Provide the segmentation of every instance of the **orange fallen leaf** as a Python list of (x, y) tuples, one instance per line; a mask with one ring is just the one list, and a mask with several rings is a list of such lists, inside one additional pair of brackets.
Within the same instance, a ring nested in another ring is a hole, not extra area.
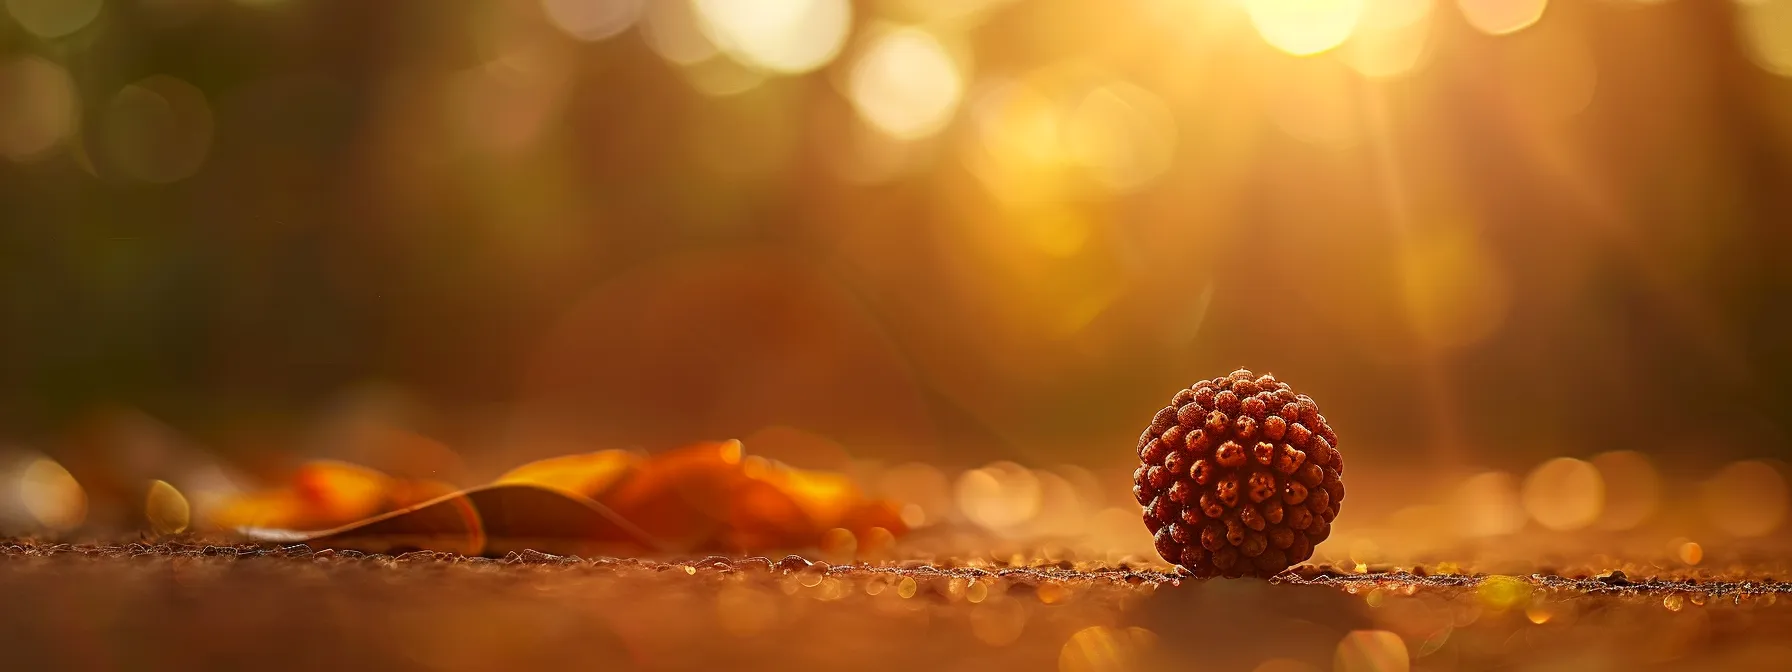
[(587, 497), (597, 497), (633, 471), (641, 461), (636, 454), (619, 450), (608, 450), (597, 452), (562, 456), (535, 461), (513, 469), (496, 479), (495, 484), (530, 484), (564, 491)]
[(317, 461), (303, 464), (293, 477), (292, 487), (302, 501), (318, 515), (331, 520), (342, 519), (352, 520), (377, 513), (391, 485), (391, 479), (384, 474), (364, 467), (337, 461)]
[(454, 488), (445, 484), (398, 480), (372, 469), (337, 461), (314, 461), (299, 466), (286, 487), (240, 495), (225, 502), (211, 516), (211, 524), (223, 528), (268, 528), (298, 530), (314, 530), (335, 527), (452, 492)]
[(413, 550), (447, 551), (468, 555), (496, 555), (529, 549), (555, 553), (589, 553), (595, 549), (658, 550), (657, 543), (609, 509), (584, 497), (529, 484), (514, 483), (482, 486), (336, 528), (308, 534), (258, 530), (251, 535), (266, 541), (299, 542), (378, 553), (396, 553)]
[(708, 546), (729, 520), (732, 493), (746, 481), (741, 469), (742, 447), (739, 441), (698, 443), (649, 457), (631, 477), (617, 484), (598, 500), (667, 546), (680, 549)]
[[(220, 519), (267, 541), (297, 541), (380, 552), (419, 549), (491, 554), (524, 548), (581, 553), (600, 548), (670, 552), (717, 550), (738, 552), (810, 548), (822, 545), (825, 535), (882, 539), (906, 531), (893, 504), (868, 500), (856, 485), (840, 473), (801, 470), (758, 457), (744, 458), (740, 441), (704, 442), (647, 457), (621, 451), (605, 451), (543, 459), (511, 470), (487, 486), (449, 493), (443, 484), (401, 481), (350, 465), (316, 463), (303, 470), (292, 488), (242, 497)], [(351, 522), (331, 517), (371, 508), (375, 510)]]

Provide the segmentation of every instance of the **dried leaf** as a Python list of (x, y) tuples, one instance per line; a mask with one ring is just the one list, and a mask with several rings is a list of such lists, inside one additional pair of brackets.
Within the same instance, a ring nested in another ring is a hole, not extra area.
[(177, 534), (186, 530), (190, 522), (190, 507), (188, 501), (176, 488), (164, 481), (156, 480), (151, 483), (146, 497), (145, 512), (151, 529), (154, 533), (162, 535)]
[(239, 495), (223, 503), (210, 517), (211, 524), (221, 528), (272, 528), (290, 530), (317, 530), (337, 527), (451, 491), (452, 487), (419, 485), (398, 481), (372, 469), (336, 461), (314, 461), (302, 465), (295, 471), (288, 487)]
[(636, 454), (619, 450), (607, 450), (597, 452), (562, 456), (535, 461), (513, 469), (496, 479), (495, 484), (530, 484), (594, 498), (599, 496), (634, 470), (641, 460)]
[(387, 513), (342, 527), (311, 534), (296, 535), (276, 530), (250, 530), (250, 536), (264, 541), (303, 542), (327, 547), (386, 553), (414, 550), (437, 550), (471, 555), (501, 554), (514, 550), (532, 549), (560, 553), (589, 552), (594, 548), (658, 549), (657, 543), (609, 509), (589, 499), (529, 484), (497, 484), (454, 493), (419, 505)]
[[(739, 441), (701, 443), (644, 458), (623, 451), (604, 451), (546, 459), (517, 467), (487, 486), (446, 494), (446, 484), (395, 480), (373, 471), (336, 463), (315, 463), (302, 471), (291, 489), (241, 497), (218, 518), (261, 540), (296, 541), (378, 552), (420, 549), (492, 554), (525, 548), (587, 553), (592, 548), (669, 552), (716, 550), (744, 552), (818, 547), (827, 535), (885, 540), (905, 529), (894, 505), (866, 500), (857, 486), (841, 473), (799, 470), (759, 457), (743, 458)], [(357, 520), (316, 525), (334, 516), (371, 507), (386, 512)]]
[(669, 547), (676, 549), (695, 549), (711, 544), (730, 519), (732, 493), (747, 480), (740, 468), (742, 448), (738, 441), (700, 443), (650, 457), (627, 479), (617, 484), (599, 500), (617, 513)]
[(379, 512), (392, 484), (392, 479), (377, 471), (356, 465), (334, 461), (316, 461), (303, 464), (294, 475), (292, 488), (309, 512), (321, 520), (338, 521), (356, 520)]

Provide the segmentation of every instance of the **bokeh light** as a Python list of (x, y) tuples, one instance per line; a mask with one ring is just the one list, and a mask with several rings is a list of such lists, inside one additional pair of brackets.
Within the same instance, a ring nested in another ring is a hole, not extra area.
[(1468, 478), (1458, 487), (1453, 500), (1453, 505), (1463, 524), (1463, 530), (1467, 535), (1482, 537), (1510, 534), (1522, 528), (1525, 521), (1525, 511), (1520, 504), (1516, 479), (1506, 472), (1484, 472)]
[(1103, 626), (1092, 626), (1075, 632), (1061, 648), (1058, 668), (1060, 672), (1116, 672), (1139, 669), (1144, 666), (1157, 644), (1158, 638), (1155, 633), (1140, 627), (1114, 628)]
[(1698, 565), (1703, 561), (1704, 553), (1702, 545), (1690, 540), (1675, 540), (1679, 543), (1671, 543), (1671, 551), (1676, 558), (1687, 565)]
[(1376, 79), (1394, 78), (1410, 74), (1418, 69), (1430, 45), (1434, 0), (1364, 0), (1362, 14), (1349, 39), (1338, 52), (1342, 61), (1365, 77)]
[(1456, 0), (1465, 20), (1474, 28), (1491, 35), (1502, 35), (1516, 32), (1535, 24), (1543, 16), (1548, 0)]
[(1604, 501), (1604, 484), (1599, 470), (1587, 461), (1564, 457), (1546, 461), (1534, 469), (1525, 480), (1522, 493), (1524, 507), (1533, 519), (1548, 529), (1562, 531), (1577, 530), (1588, 526), (1599, 518)]
[(914, 139), (934, 134), (946, 125), (958, 107), (964, 88), (963, 70), (941, 42), (928, 32), (914, 28), (896, 28), (876, 35), (853, 67), (849, 84), (851, 100), (861, 116), (879, 130), (900, 139)]
[(950, 482), (940, 470), (930, 465), (916, 462), (896, 466), (883, 471), (878, 478), (875, 493), (880, 496), (905, 503), (900, 513), (904, 523), (912, 528), (919, 527), (943, 521), (953, 510), (953, 492)]
[(1075, 68), (1039, 70), (1019, 80), (997, 82), (984, 89), (971, 111), (973, 134), (962, 155), (968, 168), (979, 177), (999, 202), (1012, 208), (1021, 239), (1054, 256), (1068, 256), (1078, 251), (1091, 233), (1082, 213), (1065, 206), (1091, 193), (1120, 193), (1144, 186), (1167, 170), (1174, 157), (1178, 136), (1174, 120), (1160, 99), (1133, 84)]
[(499, 156), (513, 155), (529, 149), (545, 132), (561, 111), (568, 74), (561, 61), (539, 52), (519, 51), (508, 56), (457, 73), (448, 80), (443, 96), (444, 116), (463, 147), (476, 153)]
[(1704, 509), (1710, 521), (1719, 528), (1733, 535), (1744, 537), (1758, 537), (1776, 530), (1786, 518), (1788, 505), (1788, 489), (1785, 479), (1777, 469), (1765, 462), (1754, 460), (1745, 460), (1729, 464), (1704, 483), (1703, 494)]
[(987, 87), (978, 99), (972, 112), (975, 133), (964, 154), (967, 165), (999, 199), (1013, 203), (1036, 202), (1047, 199), (1048, 194), (1062, 191), (1068, 159), (1063, 144), (1062, 113), (1048, 92), (1029, 82), (998, 82)]
[(1384, 630), (1359, 630), (1347, 633), (1337, 646), (1334, 656), (1333, 671), (1338, 672), (1404, 672), (1411, 669), (1410, 657), (1405, 643), (1398, 634)]
[(1177, 134), (1173, 116), (1163, 102), (1148, 91), (1128, 83), (1116, 81), (1096, 87), (1084, 95), (1065, 120), (1065, 140), (1069, 154), (1095, 179), (1115, 191), (1126, 191), (1145, 184), (1168, 169), (1175, 155)]
[(720, 52), (702, 30), (690, 0), (645, 0), (646, 4), (639, 20), (641, 35), (653, 50), (669, 62), (680, 65), (693, 65), (716, 57)]
[(1081, 535), (1085, 530), (1085, 518), (1090, 510), (1089, 503), (1084, 501), (1077, 488), (1061, 475), (1044, 470), (1034, 470), (1034, 476), (1039, 484), (1039, 508), (1028, 528), (1029, 536), (1044, 538), (1066, 538)]
[(1031, 612), (1023, 603), (1018, 600), (998, 595), (984, 601), (971, 611), (969, 617), (971, 634), (984, 644), (997, 647), (1009, 645), (1019, 639), (1025, 631)]
[(1628, 530), (1643, 523), (1657, 512), (1661, 496), (1661, 479), (1649, 457), (1639, 452), (1626, 450), (1602, 453), (1591, 458), (1590, 462), (1599, 471), (1605, 492), (1604, 512), (1599, 522), (1599, 528), (1611, 530)]
[(1031, 470), (1011, 462), (996, 462), (979, 469), (966, 471), (957, 479), (956, 492), (959, 508), (967, 519), (990, 530), (1000, 532), (1009, 530), (1032, 520), (1040, 509), (1042, 496), (1038, 476)]
[(585, 41), (598, 41), (617, 35), (631, 26), (640, 15), (645, 0), (542, 0), (543, 12), (552, 24), (574, 38)]
[(79, 103), (74, 85), (66, 69), (59, 65), (38, 57), (25, 56), (0, 62), (0, 101), (6, 101), (0, 107), (0, 155), (15, 162), (29, 162), (46, 156), (64, 140), (77, 122)]
[(739, 2), (732, 0), (693, 0), (700, 27), (706, 36), (726, 53), (743, 64), (775, 73), (794, 74), (811, 71), (827, 64), (840, 52), (852, 24), (852, 9), (847, 0), (769, 0), (761, 2)]
[(1438, 349), (1458, 348), (1474, 344), (1489, 336), (1505, 318), (1510, 301), (1510, 290), (1500, 267), (1483, 248), (1476, 233), (1464, 227), (1443, 227), (1438, 230), (1412, 235), (1403, 250), (1401, 270), (1408, 314), (1415, 332), (1425, 344)]
[(1786, 77), (1792, 77), (1792, 0), (1738, 0), (1733, 3), (1739, 33), (1748, 56), (1759, 66), (1769, 72)]
[(1539, 26), (1504, 40), (1507, 44), (1496, 64), (1498, 78), (1506, 93), (1504, 101), (1514, 121), (1540, 129), (1573, 117), (1587, 108), (1593, 100), (1598, 88), (1598, 70), (1591, 49), (1578, 30), (1563, 21)]
[(682, 72), (686, 81), (694, 88), (703, 94), (715, 97), (726, 97), (744, 93), (755, 89), (766, 80), (766, 74), (728, 58), (714, 57), (691, 64), (684, 68)]
[(1302, 56), (1320, 53), (1340, 45), (1350, 36), (1362, 13), (1364, 0), (1246, 0), (1245, 7), (1259, 34), (1272, 46), (1293, 55)]
[(103, 4), (102, 0), (6, 0), (5, 5), (8, 12), (21, 27), (35, 36), (46, 39), (60, 38), (74, 33), (89, 25), (100, 15)]
[(206, 161), (212, 142), (213, 116), (205, 94), (187, 82), (167, 75), (155, 75), (124, 87), (113, 96), (102, 117), (103, 155), (127, 176), (150, 183), (173, 183), (192, 176)]
[(1363, 106), (1357, 88), (1358, 75), (1334, 58), (1304, 59), (1284, 64), (1277, 73), (1277, 85), (1262, 88), (1260, 96), (1266, 115), (1277, 128), (1294, 139), (1330, 150), (1344, 150), (1359, 145), (1364, 135)]
[(17, 493), (24, 510), (42, 526), (53, 531), (65, 531), (78, 527), (85, 521), (88, 510), (88, 499), (84, 489), (64, 466), (52, 459), (40, 457), (32, 460), (19, 472), (17, 479)]

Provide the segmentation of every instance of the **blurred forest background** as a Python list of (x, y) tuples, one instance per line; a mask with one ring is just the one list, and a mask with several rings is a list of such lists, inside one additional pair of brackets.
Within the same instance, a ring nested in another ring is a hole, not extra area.
[(212, 455), (254, 471), (296, 455), (368, 460), (360, 443), (397, 441), (444, 481), (471, 482), (529, 458), (601, 448), (660, 448), (724, 437), (818, 468), (844, 459), (968, 466), (995, 461), (1126, 466), (1138, 433), (1177, 388), (1245, 366), (1274, 374), (1320, 401), (1354, 464), (1441, 470), (1464, 464), (1522, 470), (1550, 456), (1638, 450), (1674, 479), (1676, 465), (1788, 457), (1792, 394), (1792, 0), (1147, 0), (1068, 2), (969, 0), (5, 0), (0, 16), (0, 446), (17, 453), (124, 464)]

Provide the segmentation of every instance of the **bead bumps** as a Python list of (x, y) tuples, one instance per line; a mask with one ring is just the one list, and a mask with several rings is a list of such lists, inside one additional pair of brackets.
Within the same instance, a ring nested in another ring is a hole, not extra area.
[(1340, 478), (1344, 463), (1337, 449), (1337, 437), (1311, 398), (1296, 393), (1270, 375), (1257, 376), (1244, 368), (1227, 375), (1178, 391), (1169, 405), (1158, 412), (1139, 440), (1140, 465), (1134, 475), (1134, 492), (1160, 556), (1199, 577), (1272, 576), (1310, 557), (1314, 546), (1328, 537), (1345, 493)]

